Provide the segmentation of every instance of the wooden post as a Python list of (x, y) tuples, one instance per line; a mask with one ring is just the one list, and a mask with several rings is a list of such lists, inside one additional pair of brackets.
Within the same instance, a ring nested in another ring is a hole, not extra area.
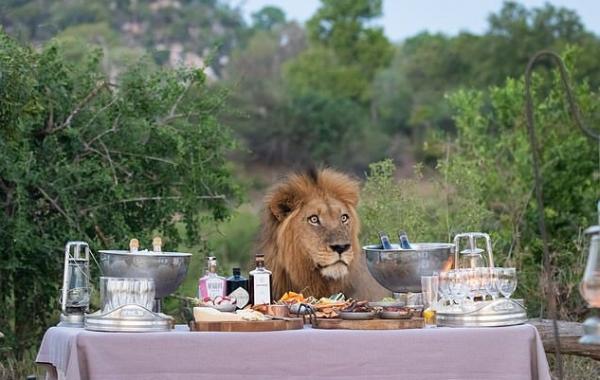
[[(583, 327), (581, 323), (564, 321), (558, 321), (558, 326), (561, 345), (561, 352), (565, 354), (588, 357), (592, 358), (596, 360), (600, 360), (600, 345), (583, 345), (578, 343), (579, 338), (583, 335)], [(552, 321), (547, 319), (532, 319), (527, 322), (536, 327), (540, 335), (546, 352), (554, 352), (554, 345)]]

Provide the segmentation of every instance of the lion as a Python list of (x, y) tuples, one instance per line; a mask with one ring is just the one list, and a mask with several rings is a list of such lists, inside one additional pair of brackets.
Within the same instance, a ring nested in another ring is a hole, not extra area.
[(258, 250), (264, 254), (266, 267), (272, 271), (272, 286), (274, 299), (278, 299), (287, 291), (302, 292), (305, 296), (324, 297), (340, 292), (357, 299), (373, 299), (392, 294), (377, 283), (368, 272), (366, 261), (359, 244), (360, 221), (356, 209), (359, 199), (359, 183), (347, 175), (331, 169), (312, 170), (302, 173), (292, 174), (275, 186), (266, 196), (262, 224), (262, 230)]

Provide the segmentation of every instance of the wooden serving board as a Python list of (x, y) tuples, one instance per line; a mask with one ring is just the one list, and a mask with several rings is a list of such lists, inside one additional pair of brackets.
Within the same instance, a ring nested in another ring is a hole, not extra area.
[(323, 318), (317, 318), (315, 323), (313, 324), (313, 328), (322, 329), (338, 329), (361, 330), (384, 330), (407, 329), (415, 329), (424, 327), (424, 322), (423, 318), (415, 318), (417, 317), (409, 319), (381, 319), (377, 318), (369, 320), (347, 320), (339, 318), (333, 318), (329, 319)]
[(272, 331), (295, 330), (304, 328), (304, 323), (302, 318), (289, 318), (285, 320), (247, 321), (240, 321), (198, 322), (190, 321), (190, 331), (196, 331), (229, 332), (257, 332)]

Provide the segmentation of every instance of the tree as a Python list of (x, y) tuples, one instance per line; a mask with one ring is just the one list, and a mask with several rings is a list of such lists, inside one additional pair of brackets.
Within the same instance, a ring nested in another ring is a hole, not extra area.
[(259, 30), (254, 33), (243, 47), (234, 51), (224, 76), (226, 86), (234, 88), (231, 97), (231, 103), (238, 112), (225, 116), (252, 153), (252, 158), (268, 163), (277, 162), (287, 158), (290, 146), (287, 138), (289, 121), (288, 96), (282, 77), (283, 66), (305, 48), (306, 43), (303, 29), (294, 22), (275, 27), (271, 30)]
[(267, 6), (256, 12), (252, 14), (253, 27), (258, 30), (265, 30), (270, 31), (276, 26), (285, 24), (286, 20), (285, 14), (280, 8), (272, 6)]
[[(227, 129), (216, 118), (224, 106), (224, 96), (207, 88), (204, 71), (187, 69), (156, 69), (142, 61), (123, 72), (116, 82), (111, 82), (98, 66), (101, 57), (96, 53), (87, 53), (82, 62), (75, 65), (67, 62), (59, 48), (51, 44), (38, 52), (20, 45), (0, 31), (0, 200), (3, 216), (0, 220), (0, 328), (7, 335), (2, 344), (18, 355), (36, 343), (44, 329), (57, 322), (58, 299), (63, 260), (62, 251), (66, 240), (87, 240), (93, 248), (126, 247), (129, 239), (135, 236), (148, 245), (154, 233), (163, 234), (166, 248), (174, 248), (185, 237), (191, 242), (201, 239), (205, 224), (226, 218), (231, 205), (235, 204), (238, 194), (226, 165), (225, 154), (234, 143)], [(185, 221), (186, 231), (184, 236), (176, 227), (177, 220)]]
[[(341, 97), (347, 97), (368, 105), (372, 97), (370, 85), (376, 71), (386, 65), (391, 57), (392, 49), (381, 28), (368, 27), (367, 22), (381, 15), (381, 0), (362, 0), (349, 2), (341, 0), (323, 0), (322, 5), (317, 12), (307, 23), (307, 30), (311, 46), (294, 61), (289, 63), (286, 75), (293, 91), (303, 92), (308, 88), (326, 95), (334, 91)], [(338, 89), (344, 91), (339, 94)]]
[(307, 31), (312, 42), (320, 44), (334, 51), (336, 55), (344, 64), (357, 65), (366, 77), (371, 79), (377, 69), (386, 65), (391, 57), (392, 52), (390, 43), (384, 35), (382, 28), (374, 27), (367, 27), (368, 22), (382, 15), (382, 0), (360, 0), (356, 1), (332, 0), (322, 0), (323, 5), (319, 8), (317, 12), (307, 23)]

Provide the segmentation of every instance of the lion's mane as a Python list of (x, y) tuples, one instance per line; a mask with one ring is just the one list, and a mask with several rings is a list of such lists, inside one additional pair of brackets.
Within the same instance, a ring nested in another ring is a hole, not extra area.
[[(350, 296), (357, 297), (378, 296), (388, 293), (376, 283), (367, 272), (366, 263), (359, 242), (360, 223), (356, 209), (359, 198), (359, 182), (346, 175), (331, 169), (321, 169), (323, 170), (292, 174), (271, 189), (265, 198), (265, 205), (262, 217), (262, 228), (258, 248), (265, 256), (265, 265), (273, 272), (273, 292), (276, 299), (289, 290), (300, 292), (317, 297), (327, 296), (341, 291)], [(294, 218), (308, 202), (317, 200), (324, 208), (329, 207), (327, 199), (334, 199), (345, 205), (352, 220), (350, 236), (353, 258), (348, 267), (348, 274), (340, 279), (325, 278), (306, 255), (312, 254), (305, 248), (310, 242), (305, 241), (306, 237), (298, 231)]]

